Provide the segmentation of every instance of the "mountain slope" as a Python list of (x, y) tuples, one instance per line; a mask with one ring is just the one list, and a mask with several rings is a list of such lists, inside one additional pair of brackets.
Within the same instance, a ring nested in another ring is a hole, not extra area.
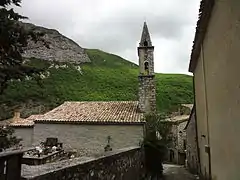
[[(13, 107), (13, 105), (20, 104), (23, 109), (23, 115), (27, 116), (33, 113), (41, 113), (49, 110), (66, 101), (93, 101), (102, 100), (106, 101), (113, 100), (137, 100), (138, 86), (138, 66), (118, 56), (98, 50), (85, 50), (92, 62), (81, 64), (81, 66), (68, 63), (58, 62), (53, 62), (36, 59), (32, 59), (27, 63), (33, 66), (42, 67), (46, 68), (45, 78), (42, 81), (43, 87), (39, 87), (34, 80), (28, 79), (23, 82), (14, 81), (10, 83), (4, 94), (0, 96), (0, 114), (1, 118), (6, 118), (9, 114), (9, 107)], [(192, 86), (192, 77), (187, 75), (169, 74), (156, 74), (157, 94), (157, 105), (159, 111), (170, 111), (176, 104), (183, 103), (192, 103), (193, 99)]]
[(75, 42), (72, 39), (68, 38), (60, 33), (58, 31), (54, 29), (50, 29), (32, 24), (30, 23), (25, 23), (19, 22), (20, 25), (24, 27), (27, 31), (29, 30), (33, 31), (38, 32), (44, 35), (43, 37), (42, 37), (49, 48), (46, 47), (42, 41), (35, 42), (30, 40), (28, 41), (28, 45), (24, 50), (23, 57), (29, 58), (33, 57), (50, 61), (52, 61), (67, 62), (65, 61), (76, 63), (90, 62), (89, 58), (86, 54), (83, 48), (81, 47)]

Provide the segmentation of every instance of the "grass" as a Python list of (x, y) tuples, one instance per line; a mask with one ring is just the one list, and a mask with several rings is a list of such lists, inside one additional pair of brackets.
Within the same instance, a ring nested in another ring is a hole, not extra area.
[[(138, 86), (138, 66), (118, 56), (94, 49), (88, 49), (87, 52), (92, 62), (81, 65), (81, 74), (76, 68), (77, 65), (69, 64), (67, 63), (68, 68), (48, 68), (53, 64), (58, 65), (62, 65), (61, 63), (44, 61), (43, 60), (33, 59), (28, 63), (36, 67), (44, 67), (50, 72), (50, 76), (42, 80), (43, 87), (41, 87), (33, 80), (28, 80), (21, 82), (15, 81), (10, 83), (4, 94), (0, 96), (0, 118), (5, 118), (9, 116), (9, 108), (20, 104), (24, 109), (23, 115), (27, 116), (33, 113), (39, 113), (44, 112), (57, 106), (65, 101), (97, 101), (102, 100), (106, 101), (115, 100), (137, 100)], [(175, 108), (177, 104), (184, 103), (193, 103), (193, 96), (192, 77), (187, 75), (175, 74), (156, 74), (157, 98), (157, 107), (159, 111), (171, 111)]]

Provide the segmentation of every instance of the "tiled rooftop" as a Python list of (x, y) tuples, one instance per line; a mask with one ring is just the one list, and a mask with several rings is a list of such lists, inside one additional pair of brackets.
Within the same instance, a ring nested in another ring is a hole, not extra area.
[(10, 119), (2, 121), (1, 124), (2, 125), (7, 125), (15, 127), (30, 127), (34, 125), (34, 122), (32, 120), (28, 119), (24, 119), (20, 117), (20, 113), (19, 112), (15, 112), (14, 115), (14, 117)]
[(18, 126), (21, 127), (19, 126), (24, 126), (22, 127), (27, 126), (33, 126), (34, 124), (34, 122), (33, 121), (21, 118), (17, 118), (19, 119), (15, 119), (8, 125), (12, 126), (16, 126), (14, 127)]
[(35, 120), (40, 118), (44, 115), (40, 114), (35, 114), (37, 115), (32, 115), (25, 119), (32, 121), (36, 121)]
[(179, 122), (180, 123), (188, 120), (189, 116), (190, 115), (180, 115), (176, 116), (165, 119), (165, 121), (174, 122)]
[(181, 106), (189, 108), (191, 110), (193, 108), (193, 104), (181, 104)]
[(119, 124), (134, 123), (142, 123), (143, 113), (138, 112), (138, 101), (85, 101), (81, 102), (66, 102), (61, 105), (45, 114), (39, 118), (36, 119), (35, 122), (61, 122), (65, 123), (69, 122), (69, 123), (73, 122), (90, 123), (115, 123)]

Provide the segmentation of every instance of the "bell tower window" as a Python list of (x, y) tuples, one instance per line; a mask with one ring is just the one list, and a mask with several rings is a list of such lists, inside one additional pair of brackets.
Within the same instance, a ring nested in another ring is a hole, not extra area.
[(147, 47), (148, 45), (148, 43), (145, 39), (144, 44), (144, 46)]
[(146, 62), (144, 62), (144, 69), (146, 74), (149, 74), (149, 64), (146, 60)]

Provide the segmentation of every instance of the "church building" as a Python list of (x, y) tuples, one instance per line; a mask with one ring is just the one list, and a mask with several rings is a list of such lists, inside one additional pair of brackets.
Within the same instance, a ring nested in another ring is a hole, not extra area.
[[(156, 97), (154, 77), (154, 69), (153, 54), (154, 48), (151, 41), (150, 36), (146, 22), (145, 21), (143, 28), (142, 34), (138, 49), (139, 63), (139, 88), (138, 101), (95, 101), (73, 102), (66, 102), (52, 110), (40, 116), (34, 120), (33, 133), (33, 145), (36, 145), (50, 137), (58, 138), (59, 142), (63, 143), (63, 148), (70, 151), (73, 150), (78, 151), (80, 155), (91, 156), (96, 154), (100, 154), (104, 152), (104, 148), (108, 143), (113, 150), (133, 146), (138, 146), (143, 141), (144, 133), (144, 113), (148, 113), (156, 110)], [(22, 136), (23, 140), (26, 138)]]

